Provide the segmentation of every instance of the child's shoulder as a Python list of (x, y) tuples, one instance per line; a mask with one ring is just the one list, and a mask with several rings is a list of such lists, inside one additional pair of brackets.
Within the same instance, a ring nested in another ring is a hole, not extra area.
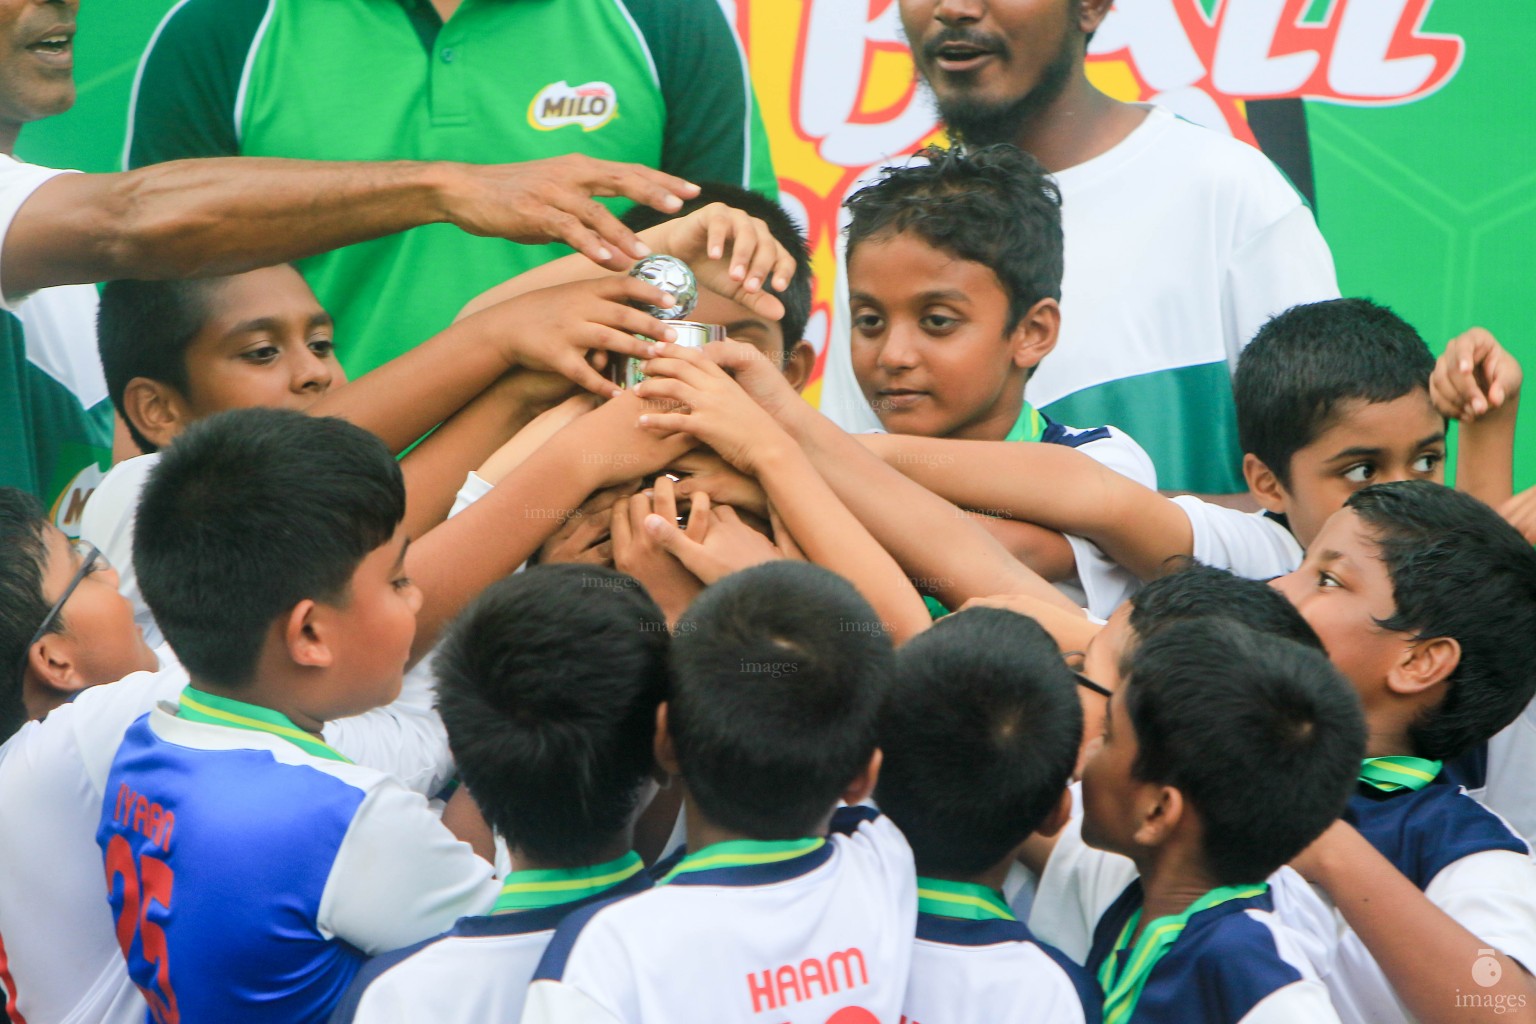
[(1027, 990), (1037, 1007), (1058, 1002), (1079, 1005), (1086, 1021), (1100, 1020), (1103, 993), (1089, 972), (1052, 945), (1037, 940), (1022, 921), (1010, 920), (967, 920), (920, 912), (917, 918), (916, 940), (909, 984), (908, 1004), (917, 1000), (937, 1006), (950, 999), (998, 994), (1000, 1010)]
[(1380, 852), (1423, 891), (1448, 867), (1468, 857), (1489, 852), (1506, 852), (1529, 858), (1532, 848), (1509, 824), (1456, 785), (1440, 782), (1416, 791), (1387, 794), (1362, 786), (1351, 799), (1345, 818)]
[(1282, 518), (1267, 512), (1246, 512), (1205, 501), (1192, 495), (1182, 495), (1171, 499), (1184, 512), (1190, 523), (1193, 541), (1191, 555), (1203, 564), (1225, 569), (1245, 578), (1264, 580), (1296, 571), (1304, 557), (1304, 551)]
[(1079, 428), (1061, 424), (1047, 418), (1045, 428), (1040, 438), (1041, 442), (1076, 448), (1101, 464), (1151, 489), (1157, 489), (1157, 476), (1155, 466), (1147, 453), (1131, 435), (1116, 427), (1102, 426), (1091, 428)]

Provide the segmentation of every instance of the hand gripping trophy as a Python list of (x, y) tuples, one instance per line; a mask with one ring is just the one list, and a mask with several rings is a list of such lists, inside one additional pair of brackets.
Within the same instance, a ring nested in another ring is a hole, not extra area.
[[(684, 319), (697, 307), (698, 285), (695, 276), (687, 264), (673, 255), (655, 254), (642, 259), (631, 269), (630, 274), (670, 294), (676, 303), (666, 308), (642, 305), (640, 309), (666, 322), (678, 333), (674, 344), (698, 348), (725, 338), (724, 327)], [(645, 379), (639, 359), (616, 360), (617, 383), (628, 388)]]

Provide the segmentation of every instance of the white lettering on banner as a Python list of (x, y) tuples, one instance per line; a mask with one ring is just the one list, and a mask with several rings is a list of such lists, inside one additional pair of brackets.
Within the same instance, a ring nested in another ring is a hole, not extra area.
[(1310, 0), (1220, 0), (1208, 16), (1200, 0), (1118, 0), (1091, 45), (1094, 59), (1126, 58), (1155, 95), (1195, 86), (1219, 98), (1299, 97), (1346, 104), (1395, 104), (1414, 101), (1444, 86), (1458, 70), (1465, 47), (1459, 36), (1421, 32), (1423, 23), (1436, 0), (1336, 0), (1320, 20), (1305, 20)]
[(927, 92), (914, 86), (901, 101), (877, 118), (859, 114), (873, 54), (882, 49), (905, 50), (895, 3), (887, 3), (877, 14), (870, 11), (879, 4), (819, 0), (811, 5), (805, 17), (797, 61), (795, 118), (802, 137), (816, 140), (820, 157), (828, 163), (849, 167), (866, 165), (912, 147), (932, 130), (938, 118)]
[(1301, 89), (1310, 78), (1320, 61), (1320, 55), (1312, 51), (1277, 54), (1272, 52), (1275, 39), (1289, 0), (1245, 0), (1245, 2), (1227, 7), (1211, 70), (1212, 85), (1215, 90), (1229, 95), (1247, 97), (1287, 95)]

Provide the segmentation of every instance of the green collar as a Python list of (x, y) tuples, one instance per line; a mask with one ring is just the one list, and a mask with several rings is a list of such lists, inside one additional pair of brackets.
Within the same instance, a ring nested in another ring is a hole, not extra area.
[(645, 867), (639, 855), (633, 851), (603, 864), (577, 868), (515, 871), (507, 875), (491, 913), (498, 913), (538, 909), (575, 902), (607, 891), (637, 875)]
[(1392, 793), (1403, 790), (1418, 791), (1432, 783), (1442, 770), (1442, 761), (1405, 756), (1364, 758), (1358, 780), (1382, 792)]
[(751, 866), (787, 861), (815, 851), (825, 845), (825, 838), (806, 838), (797, 840), (775, 841), (733, 840), (713, 844), (683, 858), (662, 880), (663, 885), (681, 874), (721, 868)]
[(1103, 1024), (1124, 1024), (1132, 1018), (1139, 996), (1155, 966), (1177, 939), (1195, 914), (1235, 899), (1251, 898), (1268, 890), (1267, 882), (1256, 885), (1218, 887), (1207, 893), (1179, 914), (1162, 917), (1149, 923), (1131, 948), (1126, 949), (1143, 912), (1139, 909), (1130, 917), (1098, 972), (1098, 980), (1105, 994)]
[(1003, 440), (1011, 442), (1037, 442), (1041, 440), (1045, 426), (1043, 416), (1025, 400), (1018, 419)]
[(188, 685), (179, 697), (178, 717), (184, 720), (264, 732), (281, 737), (313, 756), (351, 764), (349, 759), (312, 734), (299, 728), (286, 716), (275, 710), (204, 692)]
[(969, 920), (1018, 920), (997, 891), (983, 885), (943, 880), (921, 876), (917, 878), (918, 912), (944, 917)]

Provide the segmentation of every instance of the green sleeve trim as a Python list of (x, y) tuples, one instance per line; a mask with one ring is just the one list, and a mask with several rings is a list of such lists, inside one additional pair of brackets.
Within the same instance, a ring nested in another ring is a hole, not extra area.
[(748, 187), (776, 199), (777, 188), (768, 141), (739, 42), (716, 0), (615, 0), (638, 28), (656, 69), (668, 117), (661, 169), (697, 182), (712, 181)]
[(238, 110), (242, 100), (242, 80), (252, 50), (277, 0), (183, 0), (169, 12), (156, 29), (140, 65), (131, 96), (124, 164), (129, 169), (180, 158), (237, 155), (239, 151)]

